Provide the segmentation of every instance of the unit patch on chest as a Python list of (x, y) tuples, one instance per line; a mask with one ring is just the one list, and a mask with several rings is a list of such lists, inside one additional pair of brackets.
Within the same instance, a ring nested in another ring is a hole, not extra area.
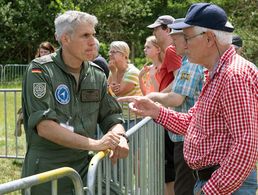
[(70, 101), (70, 93), (69, 89), (66, 85), (62, 84), (58, 86), (55, 91), (55, 98), (59, 103), (64, 105), (69, 103)]
[(100, 101), (100, 93), (99, 89), (83, 89), (81, 92), (81, 102), (95, 102)]

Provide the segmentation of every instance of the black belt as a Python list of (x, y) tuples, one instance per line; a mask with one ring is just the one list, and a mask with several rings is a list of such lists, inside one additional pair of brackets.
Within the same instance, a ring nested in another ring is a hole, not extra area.
[(212, 173), (217, 170), (220, 166), (218, 165), (214, 165), (216, 166), (211, 166), (203, 168), (199, 170), (193, 170), (193, 175), (196, 181), (198, 179), (201, 180), (208, 181), (211, 177)]

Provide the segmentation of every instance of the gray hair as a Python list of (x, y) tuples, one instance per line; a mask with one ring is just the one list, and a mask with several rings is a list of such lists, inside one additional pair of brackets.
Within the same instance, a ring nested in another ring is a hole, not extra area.
[(232, 33), (218, 30), (211, 29), (203, 27), (198, 26), (194, 26), (194, 30), (196, 34), (200, 33), (210, 31), (214, 33), (216, 37), (216, 38), (220, 44), (224, 45), (227, 44), (231, 44), (232, 40)]
[(56, 40), (60, 43), (61, 36), (65, 33), (69, 34), (70, 35), (73, 33), (78, 24), (85, 22), (95, 27), (97, 25), (98, 21), (96, 17), (96, 16), (88, 14), (88, 13), (77, 11), (69, 10), (62, 14), (59, 14), (56, 18), (54, 23), (55, 25), (55, 34)]

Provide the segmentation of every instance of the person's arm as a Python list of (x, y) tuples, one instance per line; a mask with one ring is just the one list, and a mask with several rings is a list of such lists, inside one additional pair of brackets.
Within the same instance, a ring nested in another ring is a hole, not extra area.
[(126, 82), (122, 81), (120, 85), (119, 89), (117, 93), (114, 93), (118, 96), (123, 96), (130, 92), (131, 91), (135, 88), (135, 84), (134, 83)]
[(145, 74), (146, 76), (146, 67), (144, 66), (141, 70), (139, 74), (139, 84), (141, 91), (143, 95), (146, 95), (146, 87), (144, 79), (143, 78)]
[(156, 123), (160, 124), (170, 131), (174, 131), (173, 132), (181, 135), (185, 135), (187, 131), (190, 122), (193, 114), (195, 111), (195, 107), (191, 108), (188, 113), (181, 113), (170, 110), (165, 108), (160, 104), (153, 102), (152, 100), (145, 96), (128, 96), (126, 97), (121, 97), (117, 99), (120, 102), (131, 102), (129, 105), (130, 109), (137, 115), (145, 117), (145, 116), (149, 116), (154, 119)]
[(130, 70), (125, 72), (122, 80), (120, 84), (116, 84), (112, 90), (114, 89), (114, 94), (115, 92), (116, 96), (124, 96), (133, 90), (136, 86), (137, 85), (139, 85), (139, 77), (138, 79), (139, 74), (139, 70), (135, 67), (132, 67), (129, 69)]
[[(128, 146), (125, 134), (125, 130), (122, 124), (124, 120), (123, 121), (122, 110), (120, 104), (117, 102), (115, 98), (104, 92), (101, 100), (98, 120), (99, 122), (99, 126), (103, 133), (104, 134), (112, 132), (120, 137), (120, 141), (116, 148), (111, 151), (110, 157), (113, 163), (115, 163), (116, 162), (118, 158), (124, 158), (128, 156), (129, 150), (129, 146)], [(103, 83), (104, 85), (104, 89), (105, 87), (105, 83)]]
[[(175, 81), (175, 79), (174, 79), (167, 87), (160, 92), (164, 93), (168, 93), (171, 92), (172, 87)], [(173, 71), (174, 78), (175, 78), (177, 74), (179, 70), (178, 68), (177, 70)]]
[(158, 102), (162, 104), (163, 106), (168, 107), (175, 107), (179, 106), (184, 102), (185, 98), (185, 96), (172, 92), (166, 93), (152, 92), (147, 95), (147, 97), (151, 99), (155, 102)]
[(55, 143), (66, 147), (84, 150), (89, 150), (98, 151), (103, 150), (110, 149), (114, 150), (119, 143), (120, 141), (120, 136), (116, 133), (112, 131), (111, 131), (106, 134), (99, 140), (95, 140), (72, 132), (64, 127), (61, 126), (57, 123), (52, 120), (43, 120), (37, 125), (37, 129), (38, 135), (50, 141)]
[(158, 81), (157, 81), (155, 77), (152, 81), (155, 93), (156, 92), (160, 91), (159, 90), (159, 86), (160, 86)]

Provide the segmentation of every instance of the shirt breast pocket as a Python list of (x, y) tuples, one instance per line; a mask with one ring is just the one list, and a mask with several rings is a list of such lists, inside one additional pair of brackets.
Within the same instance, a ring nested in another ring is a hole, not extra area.
[(223, 116), (221, 114), (220, 102), (214, 97), (209, 97), (205, 98), (205, 97), (200, 100), (199, 99), (198, 109), (197, 107), (198, 111), (196, 113), (196, 124), (198, 127), (198, 128), (202, 129), (202, 133), (203, 133), (208, 136), (209, 135), (214, 134), (220, 131), (221, 128), (222, 130), (221, 124), (217, 122), (220, 121), (221, 121)]
[(82, 106), (81, 111), (80, 117), (82, 122), (84, 131), (87, 131), (82, 133), (83, 134), (87, 135), (91, 137), (94, 136), (97, 126), (99, 115), (99, 109), (100, 107), (99, 102), (86, 102), (88, 103), (84, 103), (80, 106)]

